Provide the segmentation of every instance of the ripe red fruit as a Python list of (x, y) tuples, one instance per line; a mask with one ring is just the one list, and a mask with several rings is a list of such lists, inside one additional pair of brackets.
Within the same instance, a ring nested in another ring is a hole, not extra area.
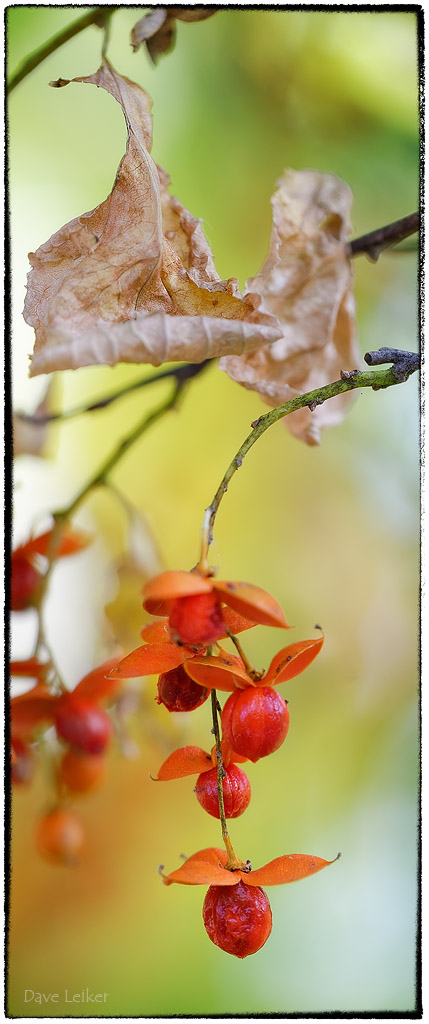
[(221, 603), (215, 591), (213, 590), (208, 592), (182, 597), (175, 600), (171, 609), (169, 619), (170, 629), (183, 644), (210, 644), (225, 634), (225, 630), (222, 616)]
[(95, 755), (102, 753), (108, 744), (112, 734), (112, 723), (106, 712), (93, 702), (70, 693), (60, 698), (55, 714), (55, 723), (58, 736), (87, 753)]
[(228, 953), (243, 958), (258, 951), (266, 942), (271, 932), (272, 924), (272, 916), (269, 902), (264, 890), (257, 886), (249, 886), (240, 880), (236, 886), (213, 885), (208, 889), (203, 906), (203, 920), (208, 935), (212, 942)]
[(73, 864), (84, 847), (85, 841), (85, 833), (79, 818), (71, 811), (65, 808), (58, 807), (39, 820), (36, 832), (36, 845), (42, 856), (60, 863)]
[(254, 762), (278, 749), (286, 737), (289, 726), (289, 713), (284, 699), (271, 687), (255, 686), (257, 687), (234, 691), (228, 699), (222, 712), (222, 727), (224, 737), (235, 751)]
[(41, 579), (41, 575), (28, 559), (16, 551), (12, 556), (11, 597), (11, 611), (21, 611), (31, 607), (35, 593), (39, 585)]
[(70, 792), (77, 794), (88, 792), (101, 783), (104, 779), (106, 772), (106, 762), (103, 755), (89, 755), (78, 750), (70, 749), (63, 756), (58, 769), (58, 777)]
[[(236, 818), (244, 812), (250, 802), (251, 794), (251, 789), (249, 781), (245, 773), (234, 764), (229, 764), (222, 785), (225, 814), (226, 818)], [(200, 774), (196, 782), (195, 791), (199, 803), (208, 813), (218, 819), (220, 818), (218, 793), (217, 772), (217, 767)]]
[(189, 677), (182, 665), (160, 675), (158, 681), (158, 692), (157, 703), (165, 705), (170, 712), (189, 712), (202, 705), (208, 697), (209, 691), (195, 682)]

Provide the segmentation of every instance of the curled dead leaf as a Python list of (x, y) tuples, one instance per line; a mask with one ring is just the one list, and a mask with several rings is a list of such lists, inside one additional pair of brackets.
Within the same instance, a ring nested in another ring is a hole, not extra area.
[[(275, 407), (294, 397), (339, 378), (341, 369), (354, 369), (360, 365), (360, 357), (356, 337), (352, 271), (346, 244), (350, 228), (349, 220), (352, 197), (349, 187), (336, 176), (312, 170), (293, 171), (285, 170), (272, 199), (273, 225), (269, 255), (258, 276), (248, 281), (248, 287), (262, 296), (264, 309), (277, 317), (282, 329), (282, 337), (272, 344), (239, 357), (229, 356), (221, 360), (220, 366), (229, 376), (249, 389), (257, 391), (268, 404)], [(334, 425), (342, 420), (351, 399), (349, 392), (336, 398), (311, 412), (308, 407), (291, 414), (285, 421), (291, 432), (309, 444), (319, 444), (321, 427)]]
[(216, 12), (217, 8), (208, 9), (203, 7), (182, 8), (178, 7), (158, 7), (153, 9), (136, 23), (131, 34), (131, 41), (134, 52), (144, 43), (153, 64), (161, 54), (169, 52), (174, 47), (176, 31), (175, 24), (176, 19), (189, 22), (204, 20)]
[(72, 80), (105, 88), (121, 105), (128, 128), (127, 148), (110, 195), (98, 208), (69, 222), (29, 257), (33, 268), (29, 275), (24, 317), (37, 333), (30, 375), (88, 365), (149, 362), (156, 366), (167, 361), (201, 362), (207, 358), (229, 353), (240, 354), (271, 342), (281, 335), (275, 318), (259, 310), (260, 296), (250, 293), (241, 298), (236, 280), (221, 281), (215, 269), (212, 255), (199, 223), (168, 191), (169, 178), (150, 157), (152, 134), (150, 97), (137, 84), (118, 74), (106, 59), (94, 75)]

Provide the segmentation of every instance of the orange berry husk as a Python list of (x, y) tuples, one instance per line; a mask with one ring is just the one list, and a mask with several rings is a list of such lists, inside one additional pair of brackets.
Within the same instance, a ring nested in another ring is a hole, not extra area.
[(170, 781), (211, 770), (212, 764), (210, 756), (207, 752), (198, 747), (189, 745), (178, 749), (172, 752), (162, 764), (156, 777), (155, 781)]
[(238, 581), (219, 581), (213, 580), (212, 585), (221, 599), (235, 611), (259, 624), (286, 629), (291, 628), (286, 621), (283, 611), (277, 601), (267, 592), (261, 588), (249, 583)]
[[(38, 568), (36, 562), (38, 556), (47, 557), (50, 553), (53, 532), (53, 528), (35, 538), (31, 537), (26, 543), (18, 546), (12, 553), (11, 564), (12, 573), (11, 582), (11, 611), (22, 611), (32, 606), (43, 574)], [(90, 538), (86, 535), (65, 524), (57, 540), (53, 554), (55, 558), (64, 557), (74, 554), (89, 544)]]
[(72, 692), (77, 697), (82, 697), (92, 702), (103, 701), (114, 698), (119, 690), (121, 685), (119, 680), (114, 678), (112, 673), (121, 660), (123, 656), (118, 654), (99, 665), (82, 678)]
[(131, 678), (163, 673), (172, 670), (194, 654), (187, 647), (181, 647), (171, 642), (157, 642), (145, 644), (137, 648), (128, 655), (110, 672), (109, 677), (114, 679)]
[(311, 640), (296, 642), (282, 649), (274, 656), (264, 677), (261, 681), (262, 685), (276, 685), (294, 678), (308, 667), (320, 652), (324, 642), (324, 635), (323, 633), (316, 638)]
[(215, 689), (226, 692), (234, 692), (238, 688), (254, 687), (255, 683), (250, 678), (244, 667), (243, 663), (239, 657), (222, 651), (218, 656), (197, 655), (185, 663), (185, 669), (188, 674), (196, 683), (210, 689)]
[(50, 666), (50, 662), (39, 662), (36, 657), (31, 657), (27, 659), (21, 660), (11, 661), (9, 667), (11, 676), (20, 677), (32, 677), (40, 680), (43, 679)]
[(205, 848), (192, 855), (176, 870), (167, 875), (162, 875), (163, 883), (168, 886), (174, 883), (189, 885), (205, 884), (210, 885), (235, 886), (241, 880), (247, 885), (276, 885), (294, 882), (314, 874), (338, 860), (340, 853), (330, 861), (312, 855), (298, 854), (288, 854), (276, 858), (260, 868), (247, 871), (226, 869), (227, 855), (225, 849), (213, 848)]
[(263, 589), (252, 584), (239, 581), (220, 581), (201, 575), (195, 571), (167, 571), (149, 581), (143, 589), (143, 607), (151, 614), (162, 616), (169, 615), (174, 601), (181, 598), (215, 591), (219, 600), (231, 607), (238, 615), (256, 623), (284, 628), (289, 628), (282, 610), (277, 601)]
[(147, 583), (143, 589), (143, 606), (150, 614), (163, 616), (168, 615), (175, 600), (182, 597), (211, 592), (212, 588), (211, 581), (195, 572), (169, 570), (155, 577)]
[(26, 693), (11, 699), (10, 703), (11, 719), (11, 727), (13, 735), (20, 736), (24, 739), (30, 735), (39, 726), (53, 721), (58, 699), (55, 695), (51, 694), (44, 684), (39, 683)]
[[(190, 745), (174, 750), (162, 764), (156, 777), (155, 781), (169, 781), (189, 776), (193, 774), (198, 775), (205, 772), (210, 772), (213, 767), (217, 767), (216, 746), (213, 747), (211, 754), (198, 747)], [(247, 760), (234, 752), (226, 742), (222, 741), (221, 746), (223, 767), (227, 768), (232, 762)]]

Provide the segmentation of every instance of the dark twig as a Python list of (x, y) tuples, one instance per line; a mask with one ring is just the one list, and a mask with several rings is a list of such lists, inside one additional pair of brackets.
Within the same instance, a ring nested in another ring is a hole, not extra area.
[(373, 352), (369, 352), (364, 355), (365, 362), (370, 366), (380, 365), (386, 363), (393, 363), (392, 372), (398, 383), (405, 382), (411, 374), (420, 368), (420, 354), (385, 347)]
[(351, 241), (348, 246), (350, 255), (355, 256), (361, 254), (365, 254), (371, 261), (376, 262), (384, 249), (397, 244), (419, 230), (419, 213), (415, 212), (390, 224), (359, 237)]
[(111, 7), (97, 7), (79, 18), (49, 40), (42, 46), (29, 55), (9, 80), (7, 90), (9, 94), (13, 91), (15, 87), (49, 56), (65, 43), (91, 25), (97, 25), (105, 30), (105, 41), (102, 47), (105, 47), (107, 34), (106, 22), (110, 19), (111, 14), (118, 8), (110, 6)]
[(134, 391), (168, 378), (173, 378), (179, 383), (183, 383), (202, 372), (212, 360), (208, 359), (198, 364), (190, 363), (154, 374), (132, 383), (89, 405), (82, 406), (63, 412), (48, 414), (44, 416), (35, 416), (18, 412), (14, 413), (19, 419), (35, 426), (41, 426), (52, 422), (70, 419), (83, 414), (104, 409), (117, 400)]

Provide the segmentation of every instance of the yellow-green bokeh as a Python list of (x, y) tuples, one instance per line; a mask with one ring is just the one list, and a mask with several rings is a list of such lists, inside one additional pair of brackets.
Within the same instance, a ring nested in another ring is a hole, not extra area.
[[(10, 1012), (17, 1016), (222, 1014), (410, 1011), (414, 1006), (418, 744), (418, 599), (419, 457), (417, 380), (383, 393), (362, 392), (343, 426), (325, 434), (320, 449), (307, 449), (278, 424), (253, 448), (221, 504), (212, 556), (223, 578), (250, 579), (276, 594), (299, 639), (321, 621), (327, 636), (322, 655), (306, 673), (281, 689), (290, 701), (291, 727), (286, 743), (276, 754), (248, 768), (253, 792), (249, 811), (230, 826), (235, 847), (256, 866), (286, 852), (308, 852), (331, 859), (341, 849), (342, 859), (315, 878), (269, 891), (275, 927), (262, 952), (240, 962), (210, 944), (200, 919), (204, 888), (163, 887), (156, 872), (160, 861), (171, 871), (184, 853), (220, 843), (219, 828), (196, 804), (192, 779), (158, 786), (149, 779), (174, 744), (211, 745), (208, 705), (173, 723), (153, 701), (154, 680), (145, 683), (145, 713), (133, 726), (142, 756), (133, 762), (112, 754), (108, 784), (79, 805), (88, 833), (87, 851), (78, 870), (55, 869), (38, 859), (33, 842), (34, 819), (50, 796), (43, 774), (14, 800), (10, 952)], [(313, 167), (343, 176), (353, 188), (355, 235), (414, 211), (418, 200), (417, 24), (413, 13), (391, 12), (224, 10), (201, 24), (179, 24), (175, 51), (152, 67), (145, 53), (131, 53), (128, 36), (142, 9), (123, 8), (114, 15), (109, 55), (117, 70), (139, 82), (154, 98), (154, 156), (170, 173), (173, 193), (204, 223), (220, 275), (245, 281), (264, 261), (270, 233), (270, 195), (284, 167)], [(34, 409), (45, 379), (26, 380), (33, 333), (21, 318), (27, 255), (68, 220), (100, 203), (110, 190), (127, 137), (120, 108), (109, 95), (85, 85), (49, 90), (49, 80), (90, 74), (99, 64), (101, 32), (91, 27), (48, 58), (11, 96), (9, 107), (9, 179), (12, 246), (14, 393), (16, 407)], [(189, 568), (196, 562), (203, 511), (263, 403), (212, 367), (191, 386), (179, 412), (168, 414), (116, 468), (114, 482), (146, 515), (167, 567)], [(66, 680), (72, 686), (106, 651), (101, 608), (116, 592), (111, 562), (122, 555), (126, 538), (124, 516), (111, 497), (100, 491), (80, 512), (76, 520), (96, 534), (94, 549), (67, 564), (54, 576), (47, 626)], [(136, 394), (109, 409), (51, 429), (49, 460), (21, 458), (16, 467), (15, 522), (17, 540), (23, 540), (36, 518), (69, 500), (120, 437), (168, 392), (164, 384)], [(356, 259), (356, 296), (361, 351), (386, 345), (417, 348), (416, 254), (387, 254), (375, 265)], [(72, 8), (15, 7), (7, 11), (9, 70), (83, 11)], [(60, 387), (65, 408), (91, 400), (145, 374), (144, 367), (116, 367), (64, 373)], [(246, 638), (246, 650), (258, 666), (267, 666), (281, 635), (262, 627)], [(25, 615), (14, 625), (14, 656), (31, 654), (33, 622)], [(64, 994), (108, 992), (107, 1004), (64, 1003)], [(25, 1003), (25, 990), (61, 994), (57, 1005)]]

